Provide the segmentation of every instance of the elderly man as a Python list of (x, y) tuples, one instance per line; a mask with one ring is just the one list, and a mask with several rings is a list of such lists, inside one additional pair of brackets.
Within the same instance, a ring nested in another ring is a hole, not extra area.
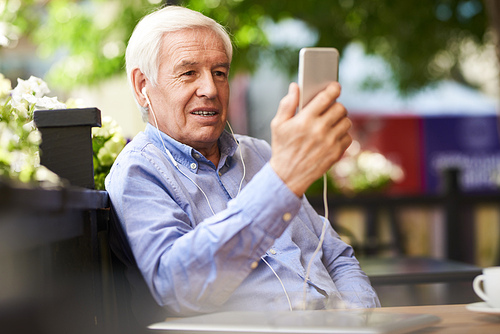
[[(132, 253), (128, 254), (132, 267), (136, 265), (154, 298), (170, 315), (187, 315), (230, 310), (252, 310), (321, 309), (338, 307), (367, 308), (379, 306), (379, 301), (366, 276), (361, 270), (350, 246), (341, 241), (330, 225), (317, 215), (304, 196), (306, 189), (338, 160), (351, 142), (348, 132), (351, 125), (344, 107), (336, 101), (340, 93), (339, 83), (332, 83), (299, 113), (295, 115), (299, 97), (299, 87), (292, 83), (271, 124), (272, 148), (264, 141), (240, 135), (233, 135), (225, 130), (229, 95), (228, 77), (232, 54), (231, 42), (223, 27), (200, 13), (171, 5), (146, 16), (137, 26), (129, 42), (126, 55), (127, 71), (135, 96), (148, 122), (144, 132), (139, 133), (118, 157), (106, 181), (114, 212)], [(326, 230), (322, 248), (314, 255), (324, 226)]]

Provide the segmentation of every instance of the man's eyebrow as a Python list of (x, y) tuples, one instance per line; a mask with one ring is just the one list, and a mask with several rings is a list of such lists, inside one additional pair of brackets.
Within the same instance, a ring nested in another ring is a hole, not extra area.
[(174, 67), (175, 69), (187, 67), (194, 66), (200, 63), (196, 62), (198, 61), (194, 61), (184, 60), (182, 61)]
[[(188, 67), (195, 66), (199, 64), (200, 63), (196, 61), (184, 60), (183, 62), (182, 60), (179, 64), (175, 65), (174, 69), (179, 70), (177, 69), (182, 69)], [(222, 63), (217, 63), (212, 67), (214, 68), (223, 67), (229, 69), (230, 67), (230, 63), (228, 62), (220, 62)]]
[(230, 68), (230, 63), (228, 62), (221, 62), (223, 63), (218, 63), (214, 66), (217, 67), (224, 67), (228, 69)]
[(214, 68), (217, 68), (222, 67), (229, 71), (229, 70), (231, 67), (231, 63), (227, 63), (225, 62), (223, 63), (219, 63), (215, 64)]

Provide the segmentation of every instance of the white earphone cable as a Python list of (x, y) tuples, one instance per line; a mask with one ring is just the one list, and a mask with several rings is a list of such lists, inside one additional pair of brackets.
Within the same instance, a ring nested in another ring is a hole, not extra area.
[(324, 241), (328, 219), (329, 211), (328, 213), (327, 194), (327, 176), (326, 172), (323, 176), (323, 194), (324, 210), (325, 212), (323, 225), (319, 241), (317, 246), (308, 263), (306, 274), (304, 279), (303, 290), (303, 302), (302, 306), (305, 311), (307, 300), (307, 281), (309, 280), (310, 270), (311, 272), (312, 263), (314, 259), (322, 247)]
[(286, 289), (281, 279), (272, 267), (264, 258), (265, 257), (261, 257), (262, 261), (269, 267), (276, 277), (281, 285), (288, 302), (290, 311), (293, 311), (292, 305), (288, 294)]
[(240, 193), (244, 179), (246, 175), (246, 167), (244, 162), (243, 155), (241, 148), (238, 141), (236, 140), (235, 135), (231, 126), (229, 122), (227, 120), (227, 124), (229, 128), (234, 140), (240, 151), (240, 156), (242, 164), (243, 170), (243, 176), (240, 182), (238, 190), (238, 194)]
[(143, 93), (152, 112), (158, 136), (163, 145), (164, 149), (172, 162), (179, 172), (191, 181), (201, 192), (204, 196), (213, 215), (215, 215), (215, 212), (212, 207), (207, 195), (206, 194), (200, 186), (185, 173), (181, 170), (176, 161), (173, 157), (169, 150), (166, 147), (162, 137), (161, 136), (158, 125), (155, 113), (147, 95), (144, 89), (143, 89), (142, 93)]

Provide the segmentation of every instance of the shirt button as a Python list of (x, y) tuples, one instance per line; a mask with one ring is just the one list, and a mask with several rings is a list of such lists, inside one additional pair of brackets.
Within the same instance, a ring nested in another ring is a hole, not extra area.
[(287, 213), (289, 212), (285, 213), (282, 217), (282, 218), (285, 222), (289, 222), (290, 221), (292, 217), (291, 213)]
[(270, 253), (274, 255), (277, 253), (276, 250), (272, 249), (270, 249)]
[(220, 170), (218, 173), (219, 176), (222, 176), (222, 172)]
[(252, 262), (251, 267), (251, 269), (256, 269), (258, 265), (258, 263), (259, 262), (256, 261)]
[(195, 163), (191, 163), (190, 167), (193, 171), (194, 170), (197, 168), (197, 164)]
[(196, 160), (197, 159), (201, 157), (200, 156), (198, 153), (194, 153), (193, 156)]

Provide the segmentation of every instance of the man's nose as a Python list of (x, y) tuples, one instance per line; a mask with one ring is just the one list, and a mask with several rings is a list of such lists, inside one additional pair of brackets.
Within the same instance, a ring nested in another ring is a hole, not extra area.
[(197, 95), (201, 97), (205, 97), (211, 99), (215, 98), (217, 95), (217, 87), (214, 79), (211, 73), (204, 73), (199, 79), (199, 86), (197, 90)]

